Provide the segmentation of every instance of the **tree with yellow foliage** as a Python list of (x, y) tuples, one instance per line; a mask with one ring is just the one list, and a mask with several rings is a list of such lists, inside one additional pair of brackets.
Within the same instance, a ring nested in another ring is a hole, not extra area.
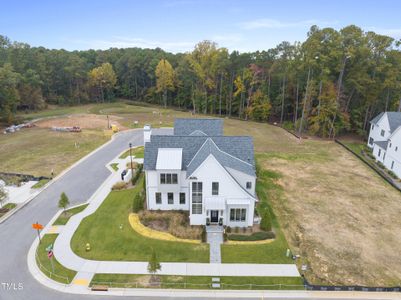
[(98, 67), (91, 70), (88, 75), (89, 77), (89, 84), (90, 86), (98, 89), (102, 103), (104, 101), (106, 93), (107, 97), (106, 98), (110, 98), (112, 90), (117, 82), (117, 77), (115, 73), (111, 64), (109, 63), (104, 63)]
[(165, 59), (161, 59), (158, 64), (155, 71), (155, 74), (157, 78), (156, 86), (157, 88), (157, 92), (162, 93), (164, 106), (166, 109), (167, 105), (167, 96), (168, 90), (173, 91), (174, 89), (174, 70), (170, 63)]

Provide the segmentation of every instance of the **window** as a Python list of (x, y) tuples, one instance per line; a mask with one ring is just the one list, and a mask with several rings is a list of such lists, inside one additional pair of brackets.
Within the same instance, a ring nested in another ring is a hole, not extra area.
[(170, 193), (170, 192), (166, 195), (168, 195), (168, 204), (174, 204), (174, 193)]
[(202, 214), (202, 191), (203, 185), (202, 187), (202, 182), (192, 182), (192, 214)]
[(383, 162), (385, 160), (386, 152), (384, 152), (383, 157)]
[(186, 196), (185, 193), (180, 193), (180, 199), (179, 197), (180, 203), (181, 204), (185, 204), (186, 199), (185, 201)]
[(251, 189), (252, 187), (252, 182), (246, 182), (246, 189)]
[(371, 129), (372, 131), (374, 128), (374, 124), (372, 124)]
[(156, 192), (155, 194), (156, 204), (161, 204), (162, 202), (161, 193), (160, 192)]
[(218, 195), (219, 193), (219, 182), (212, 182), (212, 195)]
[(369, 144), (372, 145), (373, 145), (374, 140), (373, 139), (371, 136), (369, 139)]
[(384, 138), (385, 132), (384, 130), (383, 130), (381, 130), (381, 136), (383, 136)]
[(378, 157), (380, 157), (381, 153), (381, 149), (379, 149), (378, 153)]
[(393, 169), (394, 164), (394, 160), (393, 162), (392, 160), (391, 169)]
[(160, 183), (163, 184), (177, 184), (178, 182), (178, 174), (176, 173), (172, 174), (168, 173), (161, 173), (160, 176)]
[(392, 143), (390, 142), (389, 144), (389, 148), (391, 148), (392, 147)]
[(395, 149), (396, 152), (398, 150), (398, 146), (396, 146)]
[(240, 222), (246, 221), (246, 209), (242, 209), (236, 208), (238, 209), (230, 209), (230, 221), (237, 221), (235, 222), (242, 221)]

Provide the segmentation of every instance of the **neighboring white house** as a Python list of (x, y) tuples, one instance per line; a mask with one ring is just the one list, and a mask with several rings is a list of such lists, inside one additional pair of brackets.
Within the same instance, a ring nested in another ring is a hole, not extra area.
[(247, 136), (223, 136), (223, 119), (175, 119), (174, 135), (151, 135), (150, 142), (145, 143), (144, 167), (146, 178), (146, 194), (147, 208), (151, 210), (184, 210), (189, 211), (190, 225), (204, 225), (208, 221), (212, 224), (220, 223), (234, 227), (253, 226), (256, 197), (255, 190), (256, 179), (253, 144), (252, 138)]
[(368, 146), (372, 148), (373, 154), (377, 160), (384, 164), (386, 168), (392, 171), (401, 179), (401, 112), (384, 112), (375, 117), (371, 122), (371, 125), (368, 142)]

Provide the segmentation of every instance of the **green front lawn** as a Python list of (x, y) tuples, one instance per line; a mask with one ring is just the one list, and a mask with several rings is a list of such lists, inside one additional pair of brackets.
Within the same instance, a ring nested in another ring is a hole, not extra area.
[(32, 186), (33, 189), (38, 189), (42, 187), (50, 181), (50, 179), (41, 179), (41, 180), (37, 182), (37, 183)]
[(48, 258), (46, 248), (50, 245), (54, 243), (58, 235), (56, 234), (47, 234), (42, 237), (41, 242), (37, 248), (37, 252), (36, 261), (38, 266), (43, 273), (50, 278), (56, 281), (69, 284), (72, 281), (76, 274), (76, 272), (72, 270), (66, 268), (59, 263), (53, 255), (53, 259), (52, 257), (54, 268), (54, 273), (53, 270), (51, 260)]
[[(132, 211), (132, 205), (135, 194), (141, 191), (143, 187), (143, 176), (141, 176), (134, 188), (120, 191), (112, 191), (95, 213), (85, 218), (82, 222), (72, 238), (71, 245), (74, 252), (78, 255), (87, 259), (98, 260), (131, 261), (148, 261), (153, 248), (156, 252), (159, 260), (163, 262), (209, 262), (209, 247), (205, 243), (200, 245), (176, 242), (162, 241), (141, 236), (132, 229), (128, 221), (128, 216)], [(91, 251), (87, 252), (85, 250), (86, 243), (90, 243)]]
[(281, 187), (275, 182), (280, 176), (278, 173), (271, 171), (258, 168), (258, 178), (256, 188), (260, 203), (258, 205), (258, 211), (269, 210), (272, 218), (272, 224), (276, 237), (274, 241), (265, 244), (233, 245), (223, 244), (221, 248), (222, 254), (222, 263), (255, 263), (266, 264), (289, 263), (293, 263), (292, 258), (286, 257), (286, 251), (289, 247), (284, 235), (281, 230), (280, 225), (272, 210), (268, 201), (268, 197), (283, 197), (283, 192)]
[(6, 209), (9, 211), (2, 213), (4, 212), (0, 212), (0, 218), (4, 215), (8, 213), (8, 212), (13, 209), (18, 205), (14, 203), (8, 203), (6, 204), (1, 208)]
[(110, 166), (114, 171), (118, 171), (118, 163), (114, 163), (110, 164)]
[(84, 204), (73, 208), (69, 209), (62, 213), (53, 224), (54, 225), (65, 225), (72, 216), (79, 213), (85, 209), (88, 205), (89, 204)]
[[(132, 148), (131, 151), (132, 156), (135, 156), (135, 158), (144, 158), (144, 147), (142, 146), (140, 147)], [(122, 159), (123, 159), (129, 156), (130, 154), (130, 150), (128, 149), (122, 154), (121, 154), (119, 158)]]
[[(299, 290), (304, 289), (302, 279), (299, 277), (219, 277), (220, 279), (221, 289), (228, 289), (237, 290), (250, 289), (259, 290), (295, 289)], [(149, 275), (117, 274), (96, 274), (91, 281), (90, 286), (97, 285), (105, 285), (116, 288), (156, 288), (148, 284), (150, 277)], [(212, 279), (214, 277), (206, 276), (174, 276), (160, 275), (161, 285), (156, 287), (165, 288), (194, 289), (211, 289)]]

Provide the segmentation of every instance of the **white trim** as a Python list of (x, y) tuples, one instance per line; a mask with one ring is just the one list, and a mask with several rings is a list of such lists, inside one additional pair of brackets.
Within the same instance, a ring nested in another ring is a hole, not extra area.
[(226, 173), (233, 183), (235, 183), (244, 193), (255, 201), (257, 201), (257, 199), (242, 187), (235, 179), (219, 161), (215, 158), (213, 154), (210, 153), (204, 161), (196, 168), (192, 174), (196, 172), (207, 160), (209, 157), (213, 157), (213, 158), (218, 164)]

